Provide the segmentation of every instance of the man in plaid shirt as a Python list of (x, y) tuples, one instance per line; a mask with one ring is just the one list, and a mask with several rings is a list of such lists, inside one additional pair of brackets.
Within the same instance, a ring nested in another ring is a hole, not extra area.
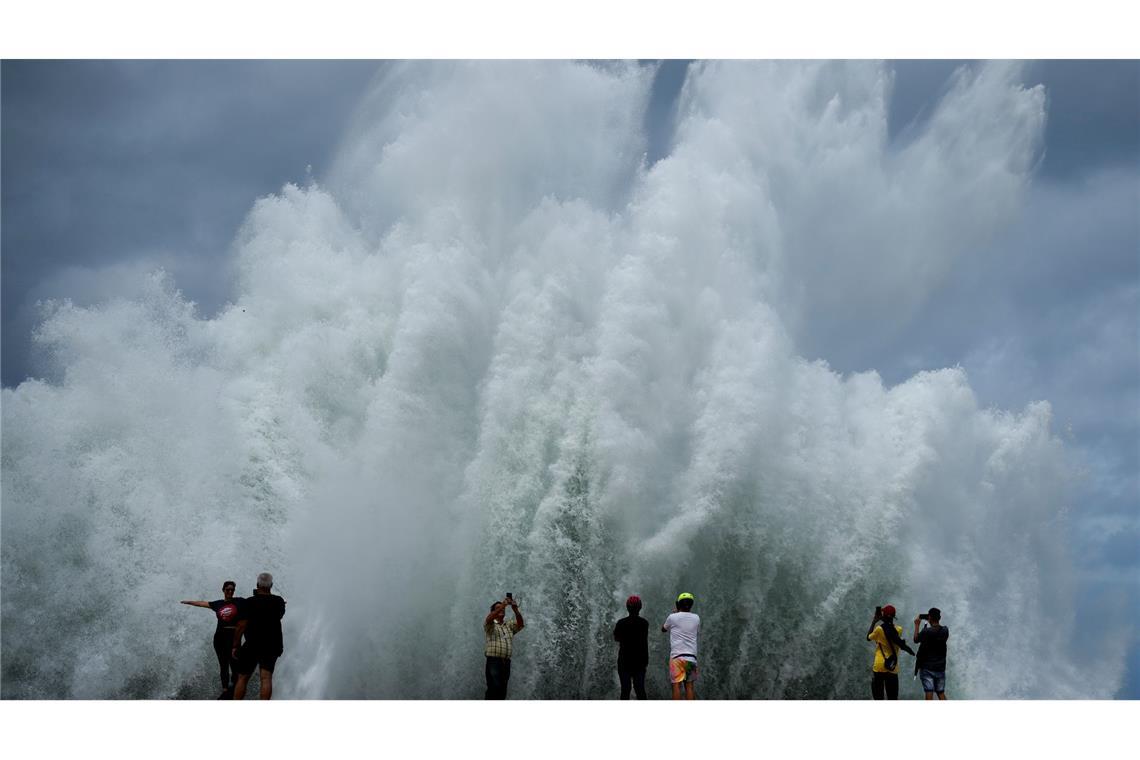
[[(513, 636), (523, 629), (524, 623), (517, 604), (510, 594), (504, 600), (493, 603), (484, 622), (486, 666), (485, 671), (487, 686), (485, 697), (486, 700), (505, 699), (510, 670)], [(508, 605), (513, 609), (514, 619), (511, 623), (504, 623), (505, 611)]]

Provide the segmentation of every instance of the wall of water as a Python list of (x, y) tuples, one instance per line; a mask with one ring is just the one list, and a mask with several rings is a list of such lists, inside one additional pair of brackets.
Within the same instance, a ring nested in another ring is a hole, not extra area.
[[(2, 691), (5, 698), (197, 698), (213, 696), (212, 615), (176, 604), (180, 598), (215, 598), (228, 577), (246, 594), (259, 570), (272, 570), (289, 605), (275, 692), (291, 698), (477, 698), (483, 691), (481, 621), (491, 601), (513, 591), (528, 623), (516, 642), (512, 698), (614, 697), (617, 687), (611, 631), (627, 594), (641, 594), (651, 623), (664, 619), (678, 591), (694, 592), (703, 621), (701, 696), (729, 698), (865, 698), (871, 652), (863, 637), (875, 604), (894, 603), (902, 620), (936, 604), (953, 630), (950, 673), (955, 697), (1109, 697), (1117, 688), (1124, 653), (1108, 641), (1078, 649), (1066, 536), (1071, 472), (1044, 401), (1013, 412), (981, 408), (961, 369), (937, 369), (887, 388), (873, 371), (844, 377), (798, 354), (795, 337), (805, 320), (919, 304), (958, 255), (1016, 214), (1044, 129), (1044, 92), (1019, 86), (1015, 67), (991, 65), (958, 77), (922, 130), (903, 147), (886, 139), (891, 73), (881, 64), (705, 63), (689, 67), (670, 156), (647, 167), (642, 120), (654, 74), (647, 66), (552, 63), (396, 64), (375, 83), (325, 180), (257, 201), (236, 243), (237, 299), (214, 318), (201, 317), (163, 273), (154, 274), (142, 298), (88, 308), (51, 304), (36, 338), (59, 376), (2, 391)], [(665, 638), (651, 630), (650, 695), (664, 696)]]

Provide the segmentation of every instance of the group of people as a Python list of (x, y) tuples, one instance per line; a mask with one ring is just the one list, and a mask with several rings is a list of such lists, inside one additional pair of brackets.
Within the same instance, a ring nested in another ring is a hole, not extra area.
[[(182, 601), (183, 604), (211, 609), (218, 620), (212, 643), (219, 663), (222, 692), (218, 699), (244, 699), (248, 681), (255, 669), (259, 670), (261, 699), (271, 699), (274, 667), (283, 650), (281, 621), (285, 612), (285, 599), (272, 594), (273, 578), (268, 572), (258, 575), (253, 595), (245, 599), (235, 597), (236, 583), (226, 580), (222, 586), (223, 598), (215, 601)], [(873, 700), (897, 700), (900, 650), (915, 656), (915, 677), (921, 680), (926, 699), (945, 699), (948, 628), (941, 624), (941, 611), (934, 607), (914, 619), (913, 642), (919, 646), (917, 654), (903, 637), (903, 628), (895, 623), (896, 608), (888, 604), (876, 608), (866, 639), (875, 644), (871, 686)], [(664, 620), (660, 630), (669, 636), (668, 674), (674, 700), (694, 699), (701, 620), (693, 610), (695, 595), (687, 592), (678, 595), (674, 609)], [(493, 602), (484, 620), (486, 700), (505, 699), (510, 676), (514, 636), (524, 629), (524, 619), (511, 592), (502, 600)], [(626, 599), (627, 616), (616, 621), (612, 636), (618, 644), (617, 667), (621, 700), (629, 700), (632, 691), (640, 701), (646, 699), (645, 678), (648, 665), (648, 621), (641, 617), (642, 600), (636, 594)], [(506, 609), (510, 608), (514, 619), (506, 621)]]
[[(899, 651), (906, 651), (915, 657), (915, 676), (920, 680), (927, 700), (945, 698), (948, 627), (941, 625), (941, 611), (934, 607), (915, 617), (913, 642), (920, 646), (916, 654), (903, 637), (903, 628), (893, 623), (897, 610), (890, 604), (876, 608), (866, 639), (876, 644), (871, 681), (872, 699), (898, 699)], [(695, 684), (698, 673), (697, 657), (701, 623), (698, 615), (692, 612), (695, 601), (693, 594), (686, 592), (678, 595), (674, 611), (662, 622), (661, 631), (669, 635), (670, 650), (668, 668), (673, 700), (695, 699)], [(484, 622), (486, 669), (486, 699), (505, 699), (510, 672), (513, 638), (525, 626), (517, 603), (509, 592), (504, 600), (494, 602)], [(641, 617), (642, 600), (634, 594), (626, 600), (627, 616), (618, 620), (612, 635), (618, 645), (617, 667), (621, 700), (628, 700), (632, 691), (640, 701), (646, 698), (645, 677), (648, 666), (648, 621)], [(509, 606), (515, 619), (506, 623), (505, 614)]]
[(871, 683), (872, 698), (876, 700), (898, 700), (899, 651), (905, 651), (915, 657), (914, 674), (921, 682), (926, 700), (945, 700), (947, 645), (950, 630), (941, 624), (941, 610), (932, 606), (927, 613), (917, 615), (914, 620), (913, 642), (919, 645), (918, 653), (913, 651), (902, 636), (904, 629), (893, 621), (897, 610), (890, 604), (876, 608), (867, 636), (868, 640), (876, 644)]
[[(685, 592), (678, 596), (674, 610), (663, 622), (661, 630), (670, 636), (669, 676), (672, 686), (673, 699), (695, 699), (695, 683), (698, 671), (697, 662), (700, 617), (691, 611), (696, 599), (693, 594)], [(503, 600), (492, 603), (484, 622), (485, 652), (486, 700), (506, 699), (514, 636), (524, 628), (524, 622), (517, 603), (509, 592)], [(642, 601), (635, 594), (626, 600), (627, 617), (618, 620), (613, 631), (614, 640), (618, 642), (618, 671), (622, 700), (630, 699), (631, 687), (639, 699), (646, 699), (645, 676), (648, 665), (648, 621), (640, 617)], [(508, 606), (512, 609), (514, 620), (507, 622), (505, 617)]]
[(213, 639), (213, 647), (219, 663), (222, 692), (218, 699), (245, 699), (248, 681), (255, 669), (259, 670), (260, 686), (259, 697), (267, 700), (272, 698), (272, 678), (276, 662), (283, 652), (283, 642), (281, 621), (285, 613), (286, 600), (272, 593), (273, 577), (268, 571), (258, 575), (253, 595), (246, 598), (235, 598), (236, 584), (229, 579), (222, 585), (223, 599), (208, 602), (184, 600), (182, 604), (211, 609), (216, 614), (217, 624)]

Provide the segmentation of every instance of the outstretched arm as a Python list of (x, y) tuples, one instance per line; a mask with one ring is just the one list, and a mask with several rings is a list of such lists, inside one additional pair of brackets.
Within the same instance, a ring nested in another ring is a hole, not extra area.
[(210, 607), (209, 603), (205, 601), (189, 601), (185, 600), (180, 602), (182, 604), (199, 607), (206, 608)]

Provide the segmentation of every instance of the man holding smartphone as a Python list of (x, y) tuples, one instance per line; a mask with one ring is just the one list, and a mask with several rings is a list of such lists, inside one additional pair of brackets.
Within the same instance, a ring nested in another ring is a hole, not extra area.
[[(509, 679), (513, 640), (513, 636), (523, 629), (524, 623), (517, 604), (509, 592), (505, 599), (493, 603), (484, 622), (486, 667), (485, 672), (487, 687), (484, 699), (491, 700), (506, 699), (507, 686)], [(515, 619), (509, 623), (504, 623), (506, 606), (511, 606)]]
[[(939, 700), (946, 700), (945, 687), (945, 678), (948, 628), (940, 624), (940, 610), (933, 606), (926, 614), (921, 614), (914, 619), (914, 642), (919, 645), (916, 661), (916, 670), (923, 687), (926, 700), (932, 700), (936, 694)], [(928, 624), (920, 630), (920, 622), (925, 619)]]
[(912, 655), (916, 655), (902, 637), (903, 628), (894, 622), (896, 611), (893, 605), (888, 604), (876, 608), (872, 622), (867, 634), (867, 640), (875, 643), (876, 648), (872, 670), (871, 692), (874, 700), (897, 700), (898, 696), (899, 651), (905, 651)]

